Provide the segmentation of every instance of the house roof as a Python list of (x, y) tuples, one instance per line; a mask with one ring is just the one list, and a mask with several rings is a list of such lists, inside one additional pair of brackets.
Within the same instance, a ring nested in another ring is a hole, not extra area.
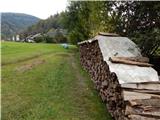
[(41, 37), (42, 36), (41, 33), (36, 33), (38, 34), (28, 36), (25, 38), (29, 39), (33, 39), (37, 37)]

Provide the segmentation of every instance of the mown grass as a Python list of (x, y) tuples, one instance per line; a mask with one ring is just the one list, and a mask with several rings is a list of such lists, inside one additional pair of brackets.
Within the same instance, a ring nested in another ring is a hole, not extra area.
[[(101, 101), (96, 90), (93, 89), (93, 84), (85, 71), (83, 71), (80, 65), (79, 60), (77, 49), (75, 46), (71, 46), (70, 49), (63, 49), (60, 45), (46, 44), (35, 44), (19, 43), (15, 43), (3, 42), (2, 45), (2, 87), (1, 85), (2, 93), (2, 120), (111, 120), (110, 115), (106, 111), (105, 105)], [(43, 60), (43, 63), (38, 64), (33, 66), (33, 63)], [(27, 66), (32, 66), (29, 70)], [(19, 68), (22, 68), (26, 70), (19, 70)], [(40, 54), (40, 56), (33, 57), (35, 56)]]
[[(31, 43), (23, 43), (7, 42), (3, 42), (1, 47), (2, 55), (2, 65), (11, 63), (24, 61), (28, 59), (35, 58), (45, 54), (49, 54), (53, 52), (55, 53), (58, 52), (67, 52), (67, 51), (63, 49), (60, 45), (52, 44), (43, 44), (39, 43), (41, 44)], [(75, 46), (73, 46), (72, 45), (71, 50), (75, 48)], [(68, 51), (70, 51), (69, 49)]]

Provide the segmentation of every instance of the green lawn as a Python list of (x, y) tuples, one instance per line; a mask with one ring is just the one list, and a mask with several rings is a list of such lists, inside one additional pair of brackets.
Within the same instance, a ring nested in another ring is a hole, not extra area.
[(76, 47), (71, 45), (69, 49), (64, 49), (62, 46), (54, 44), (43, 44), (23, 43), (7, 42), (3, 42), (1, 46), (2, 54), (2, 83), (1, 87), (2, 107), (2, 114), (1, 119), (4, 120), (111, 120), (110, 115), (106, 111), (105, 105), (104, 105), (99, 97), (97, 92), (94, 88), (92, 82), (88, 76), (82, 69), (79, 62), (78, 51)]

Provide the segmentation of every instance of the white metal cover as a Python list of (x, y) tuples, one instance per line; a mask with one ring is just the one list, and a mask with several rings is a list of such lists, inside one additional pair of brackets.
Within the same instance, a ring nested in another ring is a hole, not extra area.
[(104, 59), (104, 61), (106, 61), (109, 66), (111, 72), (115, 72), (117, 75), (120, 84), (127, 83), (136, 83), (152, 81), (159, 81), (157, 72), (151, 67), (141, 67), (134, 65), (119, 64), (113, 63), (109, 61), (109, 57), (117, 56), (118, 57), (133, 57), (142, 56), (140, 52), (140, 51), (136, 45), (136, 44), (126, 37), (115, 37), (103, 36), (99, 35), (94, 38), (97, 39)]

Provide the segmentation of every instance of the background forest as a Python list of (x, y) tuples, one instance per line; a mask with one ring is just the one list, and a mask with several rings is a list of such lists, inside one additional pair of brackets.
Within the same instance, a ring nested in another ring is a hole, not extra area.
[(155, 55), (160, 55), (160, 2), (152, 1), (126, 1), (121, 2), (113, 1), (74, 1), (70, 2), (66, 10), (66, 11), (60, 13), (50, 17), (45, 20), (41, 20), (36, 24), (30, 27), (20, 35), (24, 37), (31, 34), (42, 33), (50, 33), (56, 30), (56, 41), (49, 41), (52, 42), (69, 42), (73, 44), (94, 37), (97, 33), (101, 31), (106, 32), (111, 32), (119, 34), (119, 35), (128, 37), (134, 41), (141, 49), (143, 54), (148, 56)]

